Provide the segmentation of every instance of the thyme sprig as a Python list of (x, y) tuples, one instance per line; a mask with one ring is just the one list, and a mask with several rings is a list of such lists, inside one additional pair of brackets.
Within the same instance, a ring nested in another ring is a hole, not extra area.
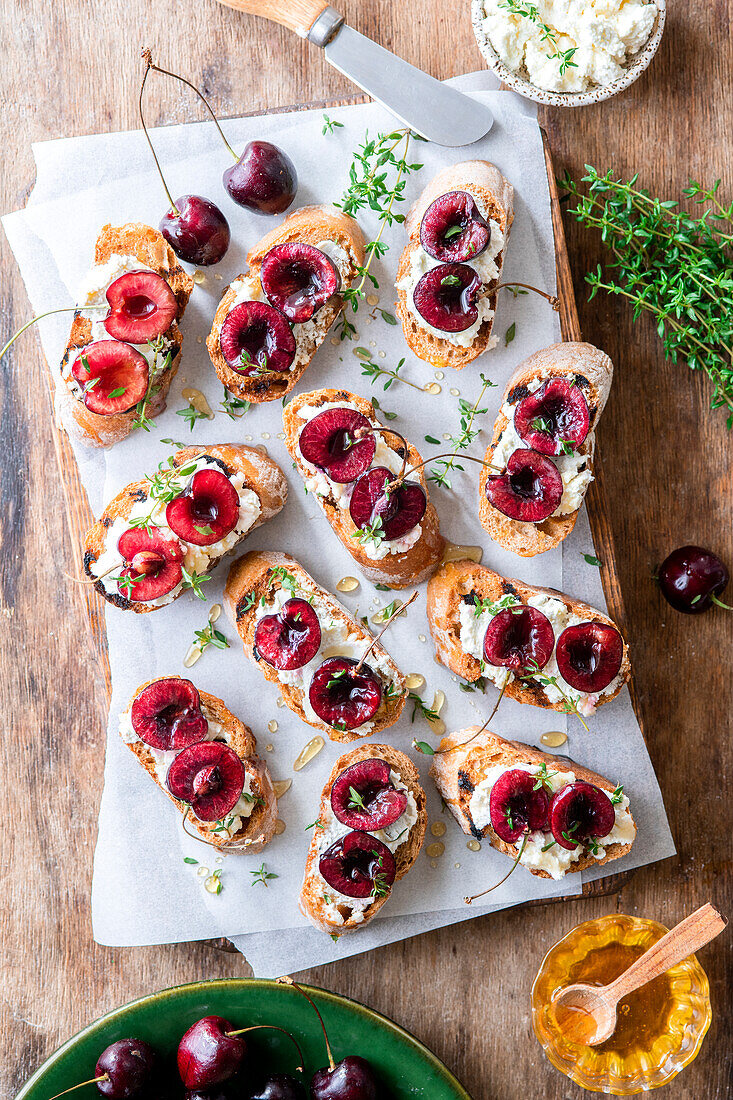
[(214, 627), (210, 622), (205, 629), (193, 631), (195, 639), (193, 645), (198, 649), (201, 654), (210, 646), (222, 650), (228, 648), (230, 644), (225, 635)]
[(417, 384), (402, 376), (400, 372), (405, 362), (405, 358), (400, 359), (394, 370), (377, 364), (371, 361), (371, 355), (368, 361), (362, 362), (362, 375), (369, 378), (372, 385), (382, 378), (388, 379), (382, 386), (385, 391), (389, 389), (395, 381), (399, 381), (421, 392), (427, 392), (426, 387)]
[(559, 69), (560, 75), (564, 75), (568, 67), (578, 67), (572, 59), (578, 47), (571, 47), (564, 51), (559, 50), (557, 31), (544, 22), (537, 7), (531, 3), (521, 3), (516, 0), (500, 0), (498, 6), (513, 14), (527, 19), (536, 25), (539, 31), (541, 42), (546, 43), (553, 52), (548, 52), (549, 60), (559, 60)]
[(473, 406), (462, 397), (459, 401), (460, 423), (460, 431), (449, 440), (454, 451), (450, 457), (440, 459), (430, 471), (427, 480), (449, 489), (453, 487), (448, 476), (451, 471), (463, 471), (464, 467), (457, 460), (459, 452), (464, 451), (469, 447), (479, 434), (480, 428), (474, 426), (475, 418), (486, 413), (488, 408), (479, 408), (487, 388), (497, 385), (481, 372), (480, 377), (483, 386)]
[(536, 661), (532, 658), (523, 670), (516, 673), (516, 678), (521, 681), (533, 681), (544, 687), (552, 686), (559, 692), (563, 701), (563, 709), (565, 713), (576, 715), (587, 732), (591, 732), (578, 707), (578, 703), (559, 685), (557, 676), (550, 676), (542, 673)]

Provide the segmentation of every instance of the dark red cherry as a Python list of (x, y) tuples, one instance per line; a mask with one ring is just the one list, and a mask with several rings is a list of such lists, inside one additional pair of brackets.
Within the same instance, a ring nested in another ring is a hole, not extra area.
[(240, 374), (247, 376), (288, 371), (296, 354), (296, 343), (290, 324), (281, 312), (265, 302), (248, 301), (235, 306), (224, 319), (220, 334), (220, 347), (228, 365)]
[(406, 793), (395, 788), (390, 777), (390, 768), (386, 761), (374, 757), (353, 763), (338, 776), (331, 789), (331, 805), (336, 819), (353, 829), (373, 832), (387, 827), (397, 821), (406, 809), (408, 800)]
[(321, 643), (321, 629), (317, 613), (308, 601), (296, 597), (287, 600), (277, 613), (263, 616), (256, 624), (254, 643), (257, 654), (271, 666), (281, 670), (291, 670), (301, 668), (310, 662), (317, 653)]
[(183, 195), (175, 201), (176, 210), (170, 209), (159, 222), (159, 230), (178, 257), (187, 262), (201, 266), (208, 266), (221, 262), (230, 245), (230, 229), (226, 218), (219, 208), (208, 199), (195, 195)]
[(225, 1082), (208, 1089), (185, 1090), (184, 1100), (241, 1100), (242, 1095), (240, 1085), (236, 1082)]
[(235, 1029), (229, 1021), (219, 1016), (210, 1015), (198, 1020), (186, 1031), (179, 1044), (177, 1056), (177, 1065), (182, 1082), (187, 1089), (207, 1089), (231, 1079), (240, 1068), (247, 1054), (247, 1044), (243, 1038), (233, 1033)]
[(694, 545), (687, 545), (672, 551), (659, 568), (659, 585), (665, 598), (674, 609), (687, 614), (698, 614), (708, 609), (714, 604), (730, 609), (719, 597), (728, 584), (730, 574), (724, 563), (710, 551)]
[(328, 884), (340, 893), (352, 898), (383, 897), (392, 885), (396, 874), (395, 858), (389, 848), (368, 832), (352, 831), (339, 839), (320, 856), (319, 872)]
[(465, 191), (452, 191), (434, 200), (423, 215), (420, 231), (420, 240), (423, 248), (429, 255), (443, 263), (463, 263), (476, 257), (488, 246), (490, 238), (490, 227), (480, 213), (473, 197)]
[(132, 271), (124, 274), (114, 281), (105, 292), (111, 310), (104, 321), (105, 330), (115, 339), (141, 344), (165, 333), (176, 317), (178, 307), (176, 297), (167, 282), (158, 274), (148, 271)]
[(568, 850), (572, 850), (591, 837), (601, 839), (610, 833), (615, 823), (615, 810), (608, 794), (596, 786), (586, 782), (578, 781), (565, 786), (553, 796), (550, 808), (550, 827), (554, 838), (559, 845)]
[(536, 608), (526, 605), (519, 605), (499, 611), (489, 622), (484, 639), (483, 648), (484, 658), (489, 664), (508, 668), (515, 672), (526, 670), (540, 670), (546, 665), (552, 654), (555, 642), (553, 627), (549, 619)]
[(550, 800), (541, 783), (539, 785), (536, 776), (521, 769), (511, 769), (501, 774), (491, 789), (490, 800), (490, 815), (492, 828), (504, 842), (513, 843), (526, 832), (531, 832), (545, 828), (547, 824)]
[(246, 1093), (247, 1100), (307, 1100), (306, 1092), (302, 1082), (292, 1075), (285, 1073), (271, 1074)]
[(546, 455), (558, 455), (577, 450), (587, 436), (590, 423), (590, 414), (587, 402), (580, 388), (565, 379), (557, 377), (548, 380), (540, 389), (524, 398), (515, 408), (514, 425), (518, 435), (532, 449)]
[(176, 535), (194, 545), (207, 546), (219, 542), (235, 528), (239, 518), (239, 497), (229, 478), (221, 471), (208, 468), (195, 472), (183, 493), (167, 504), (166, 511), (166, 522)]
[(223, 172), (223, 183), (227, 192), (236, 203), (259, 214), (272, 215), (281, 213), (288, 209), (294, 200), (298, 186), (297, 172), (292, 161), (281, 149), (268, 141), (251, 141), (246, 146), (238, 161)]
[(382, 682), (368, 664), (364, 663), (356, 673), (357, 661), (347, 657), (331, 657), (324, 661), (315, 672), (309, 688), (309, 701), (316, 715), (328, 725), (341, 730), (351, 730), (371, 720), (379, 709), (382, 698)]
[(623, 639), (614, 626), (598, 622), (587, 622), (568, 627), (561, 633), (557, 641), (556, 658), (561, 676), (572, 688), (585, 693), (597, 693), (610, 684), (618, 674), (623, 659)]
[(220, 820), (231, 812), (241, 796), (245, 779), (245, 769), (241, 759), (234, 750), (222, 742), (210, 741), (201, 741), (182, 750), (169, 767), (166, 780), (169, 789), (176, 798), (190, 804), (193, 812), (199, 820), (207, 822)]
[(131, 706), (130, 717), (134, 731), (144, 743), (158, 750), (178, 750), (202, 740), (208, 733), (208, 723), (202, 712), (199, 693), (190, 681), (179, 677), (170, 677), (153, 681), (136, 696)]
[(471, 327), (478, 320), (477, 298), (482, 283), (474, 269), (467, 265), (453, 263), (440, 265), (431, 269), (420, 278), (413, 292), (413, 299), (416, 310), (427, 323), (439, 330), (449, 332), (461, 332)]
[(311, 1100), (378, 1100), (383, 1095), (380, 1091), (372, 1069), (368, 1061), (360, 1056), (348, 1056), (335, 1065), (333, 1069), (326, 1067), (315, 1072), (311, 1084)]
[(108, 416), (128, 411), (146, 396), (149, 378), (149, 365), (144, 356), (129, 344), (112, 339), (96, 341), (87, 345), (72, 363), (71, 374), (83, 391), (83, 403), (91, 411), (99, 415)]
[(95, 1069), (95, 1077), (107, 1077), (97, 1082), (97, 1090), (100, 1094), (113, 1100), (123, 1100), (140, 1096), (148, 1087), (157, 1069), (157, 1055), (153, 1048), (146, 1042), (140, 1039), (131, 1038), (118, 1040), (106, 1048), (99, 1057)]
[(423, 518), (427, 504), (427, 497), (421, 485), (416, 482), (404, 481), (398, 487), (385, 491), (395, 480), (395, 475), (385, 467), (374, 467), (360, 476), (354, 486), (350, 502), (350, 515), (356, 527), (362, 529), (373, 526), (377, 519), (381, 520), (381, 532), (387, 540), (399, 539), (415, 528)]
[(342, 484), (350, 483), (371, 466), (376, 450), (376, 436), (369, 420), (361, 413), (353, 409), (343, 407), (327, 409), (307, 421), (299, 436), (299, 448), (304, 459), (325, 472), (332, 481)]
[(145, 529), (141, 527), (129, 529), (121, 534), (116, 547), (124, 561), (120, 574), (120, 578), (129, 578), (130, 584), (118, 580), (118, 591), (128, 599), (138, 602), (145, 602), (157, 599), (172, 591), (182, 580), (182, 561), (185, 553), (178, 539), (166, 538), (158, 528)]
[(279, 309), (292, 323), (306, 323), (340, 288), (340, 275), (332, 261), (324, 252), (309, 244), (291, 242), (274, 246), (263, 259), (260, 271), (261, 285), (270, 303)]
[(509, 457), (504, 473), (488, 475), (485, 490), (488, 501), (500, 512), (510, 518), (524, 522), (541, 522), (553, 514), (561, 502), (563, 491), (563, 482), (558, 469), (550, 459), (532, 450), (518, 449)]

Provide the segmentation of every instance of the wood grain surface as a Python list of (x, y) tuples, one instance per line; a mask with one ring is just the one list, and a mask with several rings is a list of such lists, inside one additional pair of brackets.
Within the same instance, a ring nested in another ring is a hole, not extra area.
[[(695, 618), (676, 615), (663, 604), (650, 576), (656, 564), (673, 546), (698, 541), (733, 562), (731, 527), (731, 441), (721, 414), (710, 414), (706, 380), (664, 360), (652, 323), (645, 318), (633, 325), (624, 303), (599, 298), (587, 305), (582, 275), (603, 257), (598, 236), (566, 222), (583, 335), (610, 352), (618, 373), (600, 432), (607, 496), (646, 732), (680, 855), (638, 872), (617, 897), (511, 910), (309, 972), (308, 979), (359, 999), (397, 1019), (436, 1050), (478, 1100), (573, 1099), (583, 1094), (548, 1065), (530, 1032), (528, 993), (544, 951), (578, 921), (615, 909), (673, 923), (707, 900), (731, 914), (730, 714), (733, 619), (721, 610)], [(114, 950), (97, 947), (90, 936), (89, 893), (104, 740), (105, 684), (89, 647), (84, 605), (62, 576), (73, 558), (47, 417), (50, 409), (38, 344), (28, 334), (3, 365), (0, 606), (6, 625), (0, 650), (0, 692), (7, 720), (2, 748), (9, 827), (4, 830), (1, 856), (4, 965), (0, 1014), (0, 1098), (7, 1099), (55, 1046), (95, 1016), (143, 992), (195, 978), (246, 974), (242, 959), (200, 945)], [(313, 49), (284, 30), (214, 3), (71, 0), (49, 6), (40, 0), (0, 1), (4, 29), (2, 211), (23, 205), (34, 179), (31, 140), (134, 127), (139, 46), (151, 44), (159, 60), (200, 83), (221, 115), (349, 95), (353, 90)], [(547, 110), (542, 114), (558, 167), (578, 176), (586, 162), (624, 175), (639, 170), (644, 183), (666, 197), (677, 197), (690, 175), (704, 182), (723, 176), (722, 193), (733, 197), (731, 142), (731, 14), (726, 0), (672, 5), (658, 58), (632, 89), (614, 101), (577, 111)], [(344, 0), (338, 5), (353, 25), (440, 78), (480, 67), (464, 0), (450, 6), (439, 0)], [(660, 1097), (721, 1100), (731, 1095), (731, 943), (727, 932), (701, 953), (713, 990), (714, 1021), (699, 1058)], [(28, 304), (8, 246), (2, 239), (2, 339), (28, 318)], [(202, 117), (189, 95), (162, 84), (149, 113), (154, 124)]]

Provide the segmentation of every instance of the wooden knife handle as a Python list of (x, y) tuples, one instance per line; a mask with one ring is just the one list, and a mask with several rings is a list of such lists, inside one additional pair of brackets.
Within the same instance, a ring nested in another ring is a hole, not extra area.
[(316, 20), (328, 6), (327, 0), (218, 0), (226, 5), (243, 12), (263, 17), (280, 24), (295, 32), (305, 38)]

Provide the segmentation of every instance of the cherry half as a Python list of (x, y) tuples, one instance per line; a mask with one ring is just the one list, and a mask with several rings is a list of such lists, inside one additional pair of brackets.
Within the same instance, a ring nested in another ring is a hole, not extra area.
[(490, 820), (495, 833), (506, 843), (515, 843), (524, 833), (544, 829), (547, 824), (550, 799), (542, 784), (535, 775), (521, 769), (511, 769), (501, 774), (492, 787), (490, 797)]
[(556, 658), (561, 676), (572, 688), (585, 693), (597, 693), (609, 685), (619, 673), (623, 657), (623, 640), (617, 629), (611, 625), (599, 622), (587, 622), (568, 627), (561, 633), (557, 641)]
[(461, 332), (471, 327), (478, 319), (477, 298), (482, 282), (474, 269), (464, 264), (451, 263), (440, 265), (431, 269), (420, 278), (413, 292), (413, 300), (416, 310), (427, 323), (440, 331)]
[(383, 537), (389, 541), (401, 538), (418, 525), (422, 519), (427, 506), (427, 496), (421, 485), (417, 482), (403, 481), (393, 487), (395, 477), (389, 469), (377, 466), (367, 471), (359, 477), (354, 486), (349, 507), (351, 517), (356, 527), (362, 530), (371, 527), (379, 520)]
[(729, 573), (727, 567), (714, 553), (699, 546), (689, 545), (674, 549), (660, 566), (658, 578), (662, 593), (670, 605), (676, 610), (686, 614), (698, 614), (708, 609), (714, 604), (728, 610), (732, 609), (719, 598), (729, 582)]
[(208, 731), (208, 723), (201, 710), (200, 696), (194, 685), (188, 680), (176, 676), (157, 680), (146, 686), (135, 698), (130, 709), (130, 718), (134, 731), (144, 743), (156, 749), (168, 751), (181, 749), (204, 739)]
[(166, 506), (166, 522), (176, 535), (193, 545), (210, 546), (225, 538), (236, 526), (239, 519), (239, 495), (229, 479), (222, 471), (208, 468), (196, 472), (183, 492)]
[(281, 213), (288, 209), (294, 200), (298, 186), (297, 172), (292, 161), (281, 149), (267, 141), (256, 140), (249, 142), (235, 164), (226, 169), (222, 176), (225, 189), (235, 203), (261, 215), (272, 215)]
[(533, 450), (516, 449), (508, 459), (505, 471), (500, 474), (491, 474), (487, 477), (485, 487), (486, 497), (496, 509), (509, 518), (523, 522), (542, 522), (553, 514), (561, 503), (563, 492), (563, 482), (558, 469), (550, 459)]
[(546, 455), (559, 455), (574, 451), (582, 444), (588, 433), (590, 422), (590, 414), (587, 402), (580, 388), (565, 379), (558, 377), (548, 380), (540, 389), (524, 398), (517, 406), (514, 413), (514, 425), (517, 433), (526, 445), (536, 451)]
[(146, 529), (142, 527), (129, 529), (121, 534), (116, 547), (123, 560), (117, 589), (128, 599), (137, 602), (149, 602), (170, 593), (182, 580), (182, 561), (184, 557), (184, 550), (178, 539), (167, 539), (158, 528)]
[(96, 341), (86, 346), (72, 363), (71, 372), (74, 379), (81, 388), (83, 404), (91, 411), (101, 416), (109, 416), (128, 411), (144, 398), (147, 392), (149, 379), (149, 364), (145, 357), (128, 343), (111, 339)]
[(408, 801), (406, 793), (395, 788), (391, 780), (391, 769), (385, 760), (374, 758), (369, 758), (353, 764), (340, 773), (331, 789), (331, 806), (337, 820), (352, 829), (373, 832), (393, 825), (405, 811)]
[[(199, 820), (207, 822), (220, 820), (233, 810), (243, 791), (245, 778), (244, 764), (235, 751), (222, 742), (210, 741), (201, 741), (182, 750), (169, 767), (166, 780), (170, 792), (177, 798), (189, 804), (193, 812)], [(192, 1088), (198, 1085), (186, 1085)]]
[(265, 256), (260, 267), (260, 279), (262, 287), (270, 303), (280, 310), (292, 323), (306, 323), (340, 288), (340, 275), (333, 262), (324, 252), (309, 244), (292, 242), (275, 245)]
[(110, 310), (103, 322), (106, 330), (114, 339), (142, 344), (163, 334), (169, 329), (177, 314), (178, 306), (176, 298), (169, 284), (157, 273), (146, 271), (132, 271), (124, 274), (110, 284), (106, 292)]
[(426, 210), (421, 223), (420, 232), (421, 245), (428, 254), (442, 263), (461, 263), (474, 258), (486, 249), (490, 240), (490, 227), (480, 213), (473, 197), (466, 191), (453, 191), (436, 198)]
[(295, 357), (296, 342), (289, 322), (279, 310), (266, 302), (248, 301), (237, 305), (228, 313), (221, 327), (220, 342), (222, 353), (227, 363), (232, 369), (245, 376), (288, 371)]
[(580, 780), (567, 785), (554, 795), (550, 808), (550, 827), (555, 841), (562, 847), (568, 850), (574, 850), (579, 844), (590, 838), (602, 838), (607, 836), (615, 825), (615, 812), (614, 807), (607, 793), (594, 785)]
[(254, 645), (258, 656), (273, 668), (284, 670), (291, 670), (303, 667), (314, 658), (321, 644), (321, 628), (317, 613), (310, 603), (302, 598), (294, 597), (286, 601), (277, 613), (264, 616), (258, 620), (255, 630)]
[(551, 657), (555, 643), (553, 627), (549, 619), (536, 608), (525, 604), (501, 610), (490, 620), (484, 637), (483, 652), (485, 661), (492, 665), (508, 668), (515, 672), (539, 670), (545, 666)]
[(312, 709), (321, 720), (335, 729), (346, 730), (354, 729), (371, 720), (379, 709), (382, 699), (382, 684), (376, 673), (364, 662), (357, 672), (358, 661), (346, 657), (331, 657), (324, 661), (315, 672), (309, 688), (309, 699)]
[(320, 855), (319, 873), (332, 888), (345, 896), (353, 898), (384, 897), (392, 886), (396, 875), (396, 864), (393, 854), (387, 846), (368, 832), (355, 830), (340, 838)]
[(376, 437), (371, 423), (366, 416), (354, 409), (339, 407), (325, 410), (306, 422), (299, 436), (299, 446), (301, 454), (305, 460), (325, 472), (332, 481), (343, 484), (352, 482), (370, 467), (376, 451)]
[(199, 266), (210, 266), (221, 261), (229, 248), (231, 233), (227, 219), (215, 204), (202, 196), (187, 194), (176, 199), (159, 223), (160, 232), (180, 259)]

